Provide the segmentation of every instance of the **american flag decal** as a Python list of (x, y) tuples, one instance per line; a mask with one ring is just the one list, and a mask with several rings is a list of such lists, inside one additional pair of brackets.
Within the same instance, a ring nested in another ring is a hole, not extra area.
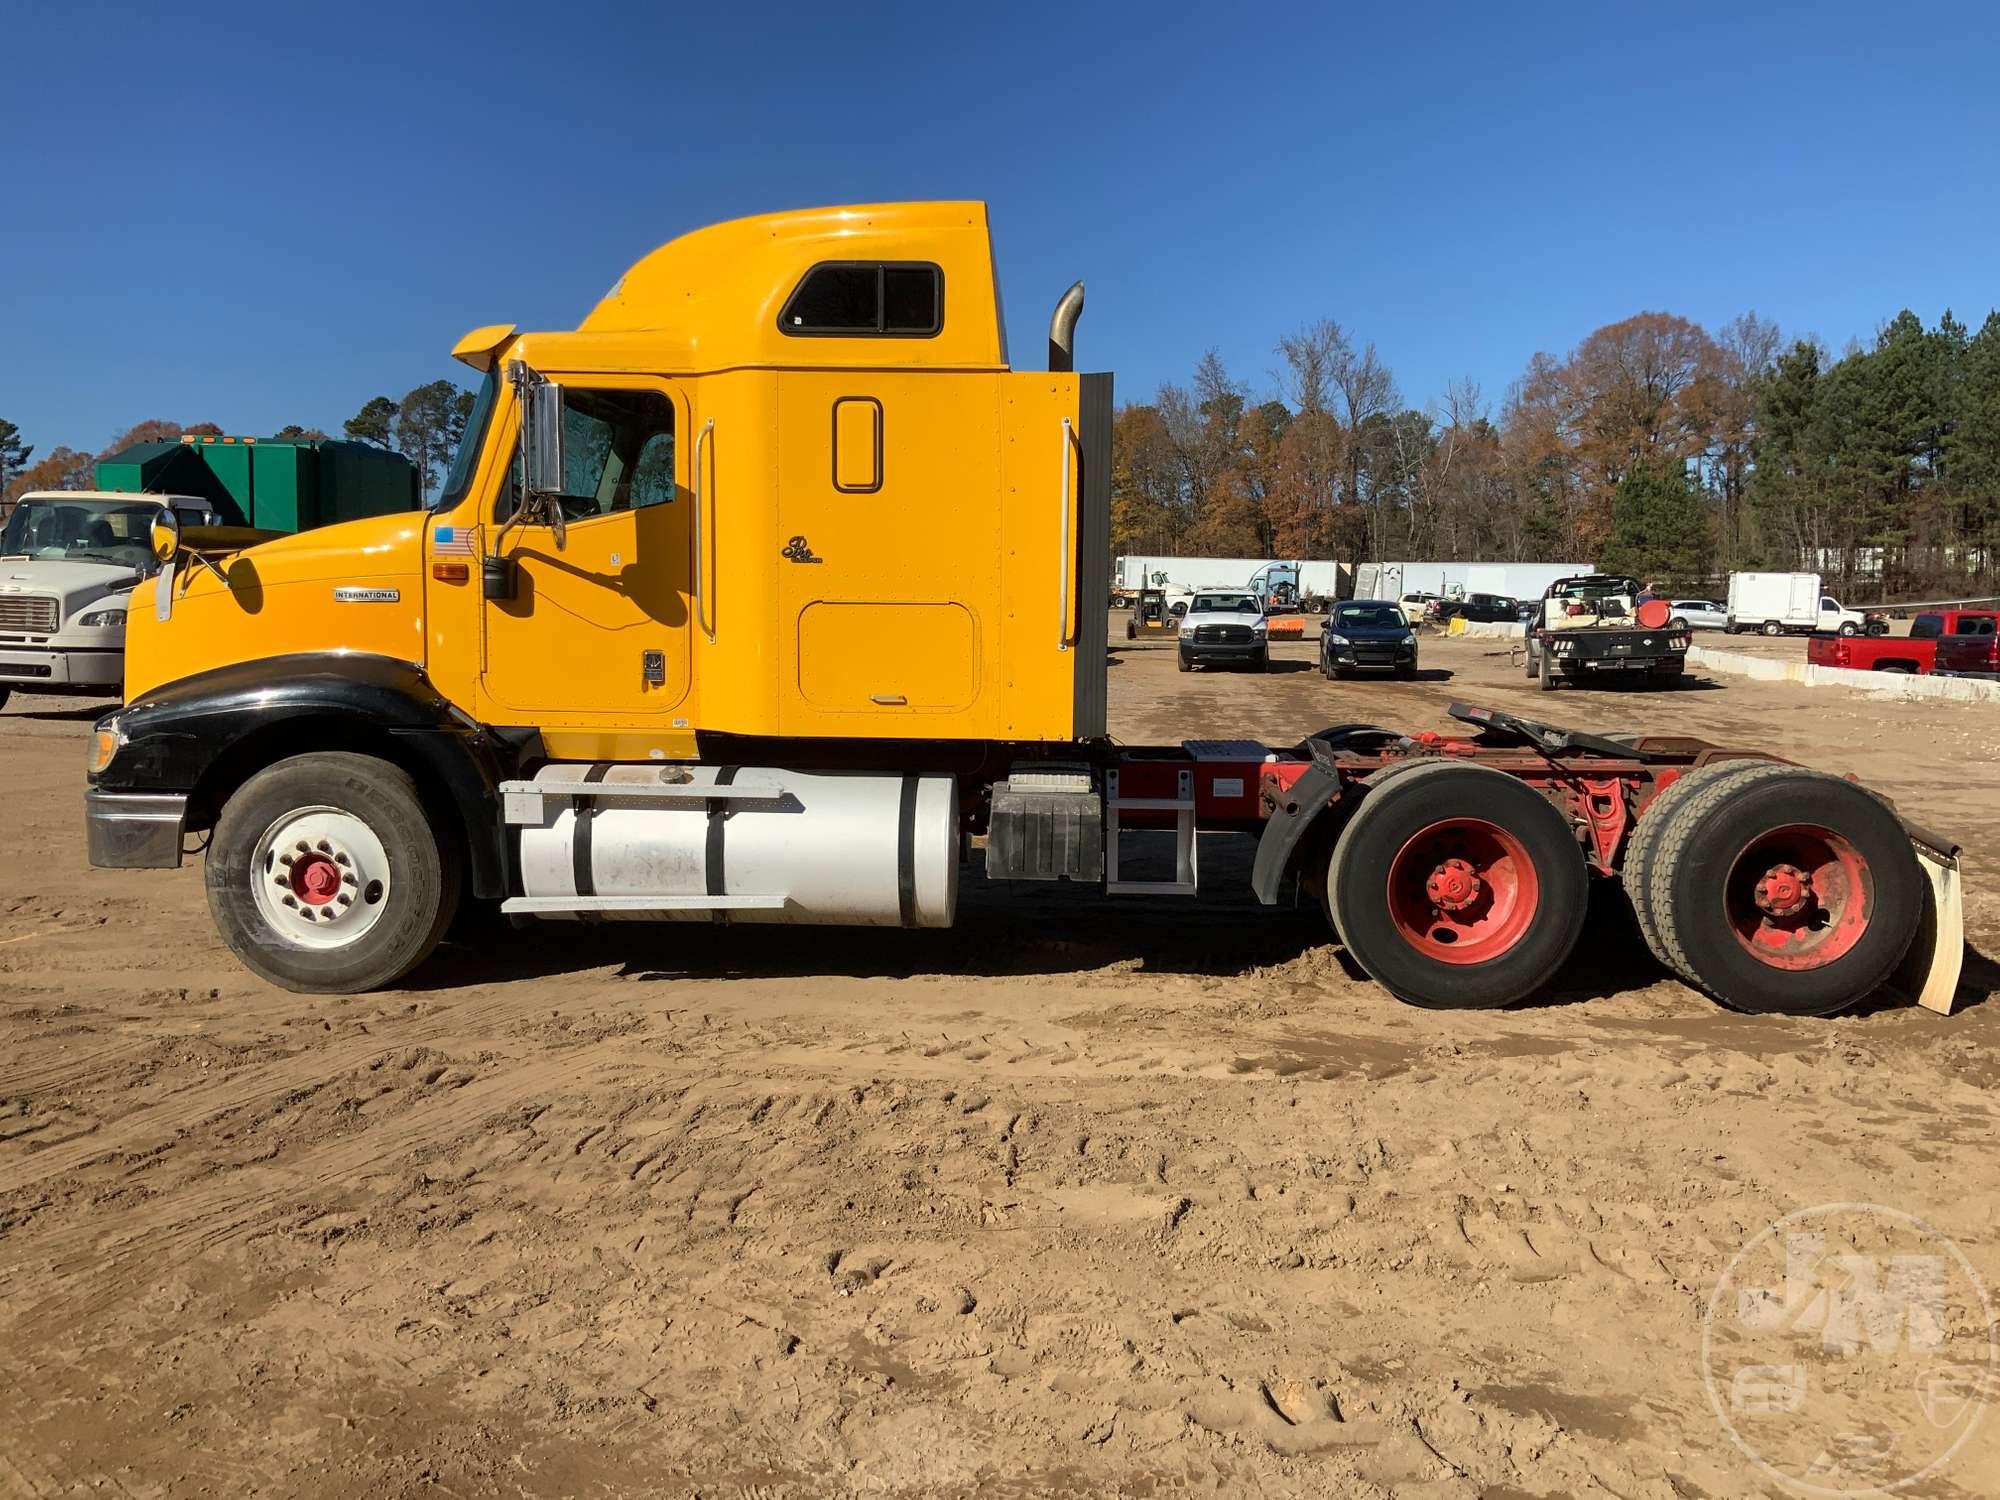
[(473, 528), (440, 526), (435, 529), (433, 551), (434, 556), (472, 556), (473, 550)]

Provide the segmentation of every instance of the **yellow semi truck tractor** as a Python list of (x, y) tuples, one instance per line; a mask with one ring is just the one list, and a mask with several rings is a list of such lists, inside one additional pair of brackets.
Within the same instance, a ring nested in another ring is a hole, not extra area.
[[(1591, 736), (1462, 705), (1463, 737), (1347, 725), (1277, 747), (1241, 739), (1127, 747), (1106, 738), (1111, 378), (1073, 370), (1081, 284), (1058, 299), (1043, 370), (1009, 363), (984, 205), (947, 202), (825, 208), (734, 221), (680, 237), (635, 263), (573, 332), (474, 329), (453, 352), (482, 377), (462, 447), (434, 506), (239, 548), (162, 516), (152, 541), (162, 572), (133, 596), (123, 708), (96, 725), (86, 803), (90, 856), (99, 866), (172, 867), (204, 835), (209, 903), (224, 940), (257, 974), (296, 991), (347, 992), (391, 984), (431, 953), (463, 898), (524, 918), (949, 926), (963, 879), (1084, 882), (1136, 900), (1195, 898), (1202, 831), (1255, 836), (1255, 893), (1268, 904), (1319, 903), (1355, 960), (1400, 998), (1431, 1006), (1501, 1006), (1544, 989), (1578, 941), (1592, 880), (1622, 881), (1654, 952), (1695, 984), (1737, 1008), (1820, 1014), (1852, 1004), (1893, 977), (1947, 1005), (1958, 960), (1956, 852), (1859, 787), (1773, 759), (1674, 736)], [(1135, 833), (1172, 848), (1172, 866), (1131, 878)]]

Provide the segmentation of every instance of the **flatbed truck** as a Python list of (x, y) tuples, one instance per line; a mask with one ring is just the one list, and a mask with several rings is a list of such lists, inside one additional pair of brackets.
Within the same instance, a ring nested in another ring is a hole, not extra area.
[(1628, 575), (1588, 574), (1557, 578), (1548, 587), (1526, 631), (1526, 675), (1548, 692), (1565, 682), (1575, 686), (1610, 681), (1641, 682), (1653, 685), (1678, 685), (1683, 676), (1691, 636), (1684, 622), (1675, 622), (1668, 602), (1641, 598), (1641, 585)]
[[(1741, 1010), (1823, 1014), (1854, 1004), (1898, 972), (1933, 1005), (1956, 984), (1958, 921), (1956, 848), (1845, 779), (1673, 734), (1591, 735), (1462, 704), (1455, 735), (1343, 724), (1277, 746), (1246, 738), (1128, 747), (1106, 735), (1111, 379), (1073, 368), (1081, 283), (1056, 303), (1046, 369), (1016, 370), (1006, 358), (984, 205), (930, 202), (807, 210), (714, 225), (639, 260), (573, 332), (474, 329), (454, 351), (485, 378), (460, 452), (435, 506), (221, 553), (158, 525), (159, 579), (136, 595), (125, 706), (95, 726), (85, 795), (90, 857), (104, 867), (170, 867), (205, 836), (205, 887), (221, 936), (252, 971), (299, 992), (350, 992), (392, 984), (430, 954), (464, 899), (522, 919), (949, 926), (963, 879), (1079, 882), (1120, 901), (1194, 901), (1204, 833), (1255, 837), (1253, 888), (1266, 905), (1318, 905), (1355, 961), (1402, 1000), (1434, 1007), (1502, 1006), (1542, 992), (1578, 942), (1593, 882), (1621, 882), (1652, 951), (1692, 983)], [(1140, 842), (1171, 848), (1171, 868), (1135, 870)]]

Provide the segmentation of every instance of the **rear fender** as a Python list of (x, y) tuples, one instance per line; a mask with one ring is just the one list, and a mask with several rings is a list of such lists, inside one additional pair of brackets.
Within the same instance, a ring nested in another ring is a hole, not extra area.
[(1286, 879), (1307, 848), (1329, 843), (1345, 817), (1338, 801), (1342, 788), (1340, 778), (1316, 763), (1298, 777), (1264, 826), (1254, 860), (1251, 885), (1259, 903), (1277, 905)]

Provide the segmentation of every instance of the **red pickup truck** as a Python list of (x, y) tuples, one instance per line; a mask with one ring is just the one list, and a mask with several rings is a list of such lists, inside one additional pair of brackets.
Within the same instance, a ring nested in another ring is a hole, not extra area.
[(1992, 675), (1999, 671), (2000, 612), (1985, 610), (1943, 610), (1916, 615), (1909, 636), (1845, 637), (1829, 633), (1814, 635), (1808, 644), (1808, 660), (1815, 664), (1849, 669), (1922, 674), (1944, 672), (1960, 675)]

